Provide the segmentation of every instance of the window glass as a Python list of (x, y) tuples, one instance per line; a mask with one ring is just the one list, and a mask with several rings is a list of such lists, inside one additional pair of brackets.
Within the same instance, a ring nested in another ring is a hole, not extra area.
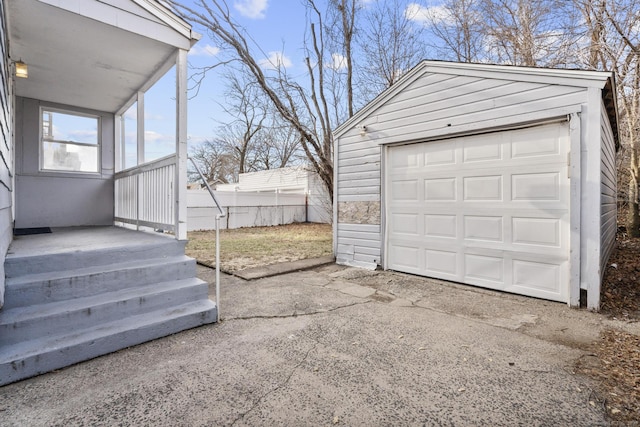
[(99, 117), (72, 114), (49, 110), (43, 110), (41, 118), (42, 139), (41, 143), (42, 155), (42, 170), (78, 172), (99, 172)]

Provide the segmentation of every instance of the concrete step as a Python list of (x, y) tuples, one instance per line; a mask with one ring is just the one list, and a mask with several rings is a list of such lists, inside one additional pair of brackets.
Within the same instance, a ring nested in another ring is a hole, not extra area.
[(176, 240), (167, 236), (158, 235), (147, 241), (122, 243), (122, 244), (104, 247), (81, 249), (70, 248), (69, 250), (60, 249), (55, 252), (42, 254), (38, 253), (31, 253), (18, 255), (12, 252), (11, 246), (5, 260), (5, 277), (10, 278), (24, 275), (48, 273), (80, 269), (90, 266), (103, 266), (120, 263), (124, 263), (134, 260), (166, 259), (176, 256), (184, 255), (185, 242)]
[(217, 308), (213, 302), (207, 299), (201, 300), (116, 320), (85, 328), (64, 334), (25, 341), (11, 346), (0, 347), (0, 386), (67, 366), (128, 347), (195, 327), (217, 321)]
[(116, 291), (130, 287), (194, 277), (196, 273), (195, 260), (184, 255), (179, 255), (165, 258), (136, 260), (116, 264), (92, 266), (69, 270), (29, 274), (6, 279), (5, 300), (4, 310), (10, 309), (86, 297), (106, 292)]
[(99, 326), (103, 323), (134, 316), (160, 309), (179, 305), (208, 298), (208, 284), (196, 278), (189, 278), (123, 289), (91, 296), (9, 309), (0, 311), (0, 347), (40, 338), (44, 339), (55, 335), (61, 331), (70, 331), (79, 326), (84, 327)]

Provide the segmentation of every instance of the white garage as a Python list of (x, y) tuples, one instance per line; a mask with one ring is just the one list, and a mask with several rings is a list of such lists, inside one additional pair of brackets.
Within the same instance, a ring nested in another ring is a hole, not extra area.
[(496, 66), (425, 61), (335, 131), (334, 244), (338, 263), (369, 268), (377, 267), (577, 305), (583, 300), (591, 308), (598, 309), (601, 277), (615, 239), (616, 224), (615, 151), (618, 144), (614, 81), (609, 73)]

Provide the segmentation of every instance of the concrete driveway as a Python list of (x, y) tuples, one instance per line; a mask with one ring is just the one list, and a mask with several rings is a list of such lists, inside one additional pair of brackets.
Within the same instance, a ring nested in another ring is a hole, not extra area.
[[(607, 425), (607, 421), (587, 379), (571, 372), (575, 359), (588, 356), (588, 345), (606, 325), (622, 326), (590, 312), (572, 310), (561, 304), (507, 295), (395, 273), (367, 271), (330, 265), (309, 270), (250, 281), (223, 275), (221, 308), (223, 321), (121, 351), (45, 375), (0, 388), (0, 426), (139, 425), (186, 426), (199, 425), (366, 426), (383, 425)], [(199, 266), (199, 276), (213, 283), (214, 271)]]

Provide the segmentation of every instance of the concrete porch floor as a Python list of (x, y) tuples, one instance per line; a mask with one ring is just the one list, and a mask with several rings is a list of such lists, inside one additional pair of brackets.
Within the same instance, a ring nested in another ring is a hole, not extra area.
[(143, 232), (112, 226), (98, 226), (94, 227), (80, 227), (52, 228), (50, 233), (16, 236), (11, 244), (7, 257), (9, 259), (21, 256), (38, 256), (73, 251), (88, 251), (100, 249), (107, 249), (129, 245), (166, 242), (168, 238), (173, 240), (173, 236), (157, 233)]
[[(594, 313), (569, 309), (566, 305), (486, 291), (388, 272), (371, 272), (333, 265), (251, 281), (222, 275), (222, 321), (146, 343), (51, 373), (0, 388), (0, 413), (3, 425), (351, 425), (608, 425), (601, 403), (595, 401), (589, 380), (572, 372), (576, 358), (589, 357), (588, 345), (604, 327), (639, 328), (635, 325), (615, 322)], [(212, 295), (214, 271), (200, 266), (198, 277), (209, 282)]]

